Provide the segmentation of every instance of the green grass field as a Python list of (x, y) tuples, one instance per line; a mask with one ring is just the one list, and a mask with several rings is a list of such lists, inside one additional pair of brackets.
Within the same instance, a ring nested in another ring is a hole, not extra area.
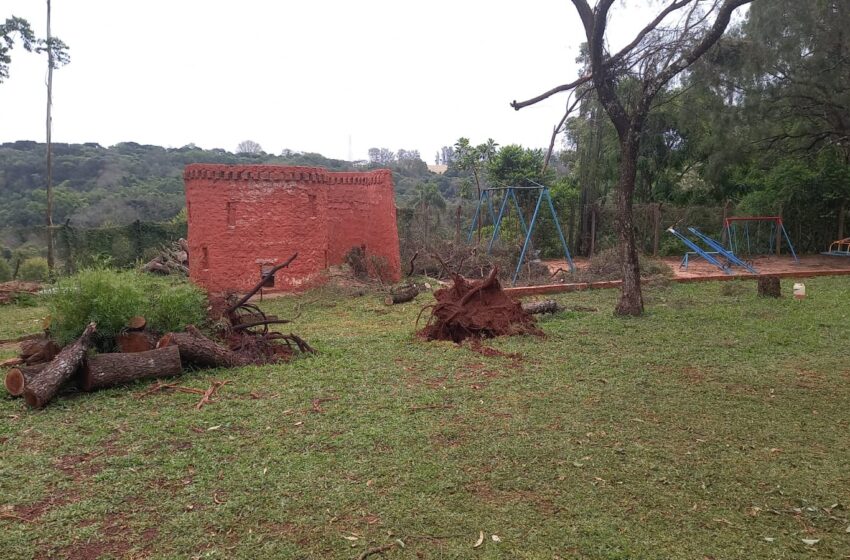
[[(639, 319), (613, 318), (616, 290), (559, 295), (562, 304), (596, 309), (541, 318), (546, 337), (514, 337), (484, 342), (505, 355), (484, 355), (466, 346), (418, 341), (413, 322), (427, 295), (412, 304), (386, 308), (376, 295), (350, 299), (327, 291), (268, 301), (263, 306), (283, 317), (304, 311), (292, 328), (320, 351), (319, 355), (276, 366), (193, 372), (183, 377), (184, 385), (206, 389), (213, 380), (228, 380), (216, 402), (196, 411), (197, 395), (172, 393), (138, 397), (150, 384), (60, 398), (42, 411), (28, 411), (20, 400), (0, 399), (0, 557), (7, 559), (52, 558), (355, 558), (369, 548), (396, 543), (383, 558), (700, 559), (850, 558), (850, 283), (846, 278), (807, 279), (808, 299), (760, 300), (752, 282), (679, 285), (647, 289), (647, 315)], [(38, 330), (42, 308), (0, 307), (0, 339)], [(472, 548), (483, 531), (483, 545)]]

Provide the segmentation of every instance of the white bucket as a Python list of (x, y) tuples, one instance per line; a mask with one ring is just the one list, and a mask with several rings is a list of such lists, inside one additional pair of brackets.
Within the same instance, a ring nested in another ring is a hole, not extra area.
[(804, 299), (806, 296), (806, 289), (804, 283), (795, 283), (793, 286), (793, 295), (795, 299)]

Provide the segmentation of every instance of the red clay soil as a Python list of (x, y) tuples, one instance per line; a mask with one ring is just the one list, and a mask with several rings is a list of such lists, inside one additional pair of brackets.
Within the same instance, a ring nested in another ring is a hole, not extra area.
[[(661, 259), (671, 268), (673, 275), (672, 281), (681, 283), (711, 281), (722, 281), (738, 279), (756, 279), (760, 276), (773, 275), (783, 278), (804, 278), (822, 276), (835, 276), (850, 275), (850, 257), (834, 257), (822, 255), (800, 256), (800, 263), (795, 262), (790, 256), (774, 257), (757, 257), (751, 261), (754, 268), (758, 271), (760, 275), (753, 275), (737, 267), (733, 268), (733, 274), (726, 274), (707, 262), (697, 259), (691, 260), (687, 271), (679, 266), (681, 259), (674, 257)], [(518, 297), (569, 292), (591, 289), (620, 288), (621, 280), (612, 281), (567, 283), (516, 287), (504, 290), (512, 297)], [(565, 261), (544, 261), (553, 272), (560, 268), (567, 268)], [(580, 269), (587, 264), (587, 259), (578, 259), (575, 264)]]
[(504, 292), (498, 280), (498, 271), (495, 267), (485, 279), (471, 281), (455, 273), (453, 286), (437, 290), (434, 294), (437, 303), (422, 309), (431, 309), (431, 315), (425, 328), (420, 331), (419, 335), (428, 340), (450, 340), (458, 344), (468, 338), (487, 338), (504, 335), (529, 334), (541, 335), (542, 331), (537, 328), (533, 317), (522, 309), (521, 304), (510, 297)]

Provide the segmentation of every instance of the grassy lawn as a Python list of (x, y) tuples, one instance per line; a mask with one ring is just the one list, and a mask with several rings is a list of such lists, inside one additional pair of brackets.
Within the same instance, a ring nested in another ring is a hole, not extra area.
[[(185, 376), (184, 384), (205, 389), (214, 380), (228, 380), (216, 402), (196, 411), (197, 395), (175, 393), (138, 397), (149, 384), (60, 399), (41, 412), (28, 411), (19, 400), (0, 398), (0, 555), (4, 558), (355, 558), (368, 548), (400, 541), (384, 558), (609, 558), (849, 558), (850, 546), (850, 279), (807, 279), (808, 299), (759, 300), (753, 283), (678, 285), (648, 289), (646, 318), (614, 319), (615, 290), (559, 295), (563, 304), (598, 310), (566, 313), (540, 320), (546, 338), (516, 337), (485, 342), (505, 355), (485, 355), (470, 348), (416, 340), (412, 327), (421, 302), (387, 308), (376, 297), (348, 298), (325, 292), (268, 301), (263, 306), (284, 317), (303, 311), (293, 328), (320, 351), (320, 355), (277, 366), (196, 372)], [(43, 309), (0, 307), (0, 339), (32, 331)], [(486, 541), (472, 549), (482, 530)]]

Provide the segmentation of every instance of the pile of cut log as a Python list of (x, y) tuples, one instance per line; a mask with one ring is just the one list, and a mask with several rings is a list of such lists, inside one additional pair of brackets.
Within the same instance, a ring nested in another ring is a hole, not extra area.
[[(166, 378), (182, 374), (185, 368), (237, 367), (253, 363), (267, 363), (271, 361), (253, 352), (240, 352), (215, 342), (190, 324), (184, 332), (168, 333), (161, 337), (145, 329), (146, 322), (143, 317), (133, 317), (123, 333), (116, 337), (115, 343), (120, 352), (112, 353), (92, 353), (96, 324), (91, 322), (77, 340), (62, 348), (46, 336), (23, 340), (19, 357), (0, 362), (0, 367), (11, 367), (5, 375), (5, 386), (10, 395), (24, 398), (29, 405), (35, 408), (45, 407), (64, 387), (75, 388), (88, 392), (151, 378)], [(279, 352), (274, 359), (282, 357)]]
[(163, 248), (159, 254), (147, 263), (142, 266), (143, 271), (157, 274), (168, 275), (175, 274), (188, 276), (189, 270), (189, 250), (187, 240), (180, 238), (169, 245)]
[[(254, 364), (268, 364), (288, 360), (297, 352), (314, 353), (313, 348), (299, 336), (270, 331), (269, 325), (288, 324), (292, 320), (264, 314), (260, 307), (247, 302), (260, 288), (265, 280), (290, 264), (296, 258), (297, 253), (268, 272), (249, 293), (233, 303), (219, 317), (212, 317), (219, 328), (215, 335), (221, 343), (210, 338), (193, 325), (187, 325), (184, 332), (156, 333), (149, 330), (146, 318), (139, 316), (130, 318), (121, 333), (101, 342), (100, 346), (116, 347), (119, 353), (92, 353), (96, 324), (91, 322), (78, 339), (62, 349), (46, 335), (23, 339), (19, 357), (0, 362), (0, 368), (12, 366), (5, 376), (5, 387), (12, 396), (23, 396), (32, 407), (41, 408), (53, 399), (63, 387), (74, 386), (86, 392), (151, 378), (163, 378), (179, 375), (187, 368), (228, 368)], [(208, 402), (213, 390), (202, 402)], [(172, 387), (167, 383), (157, 387)]]

